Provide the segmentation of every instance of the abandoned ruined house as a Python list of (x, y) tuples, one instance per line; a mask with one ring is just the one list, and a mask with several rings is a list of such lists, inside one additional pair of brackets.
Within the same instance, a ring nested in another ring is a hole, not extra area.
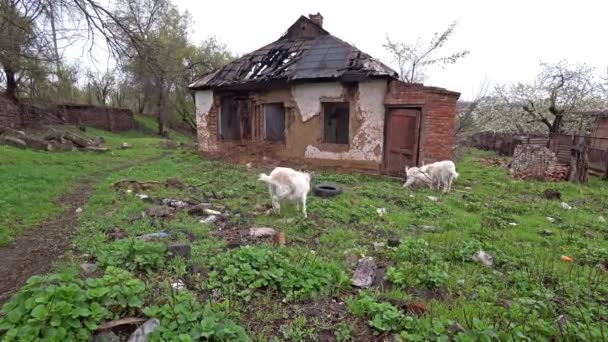
[(199, 148), (202, 153), (227, 156), (234, 153), (250, 156), (260, 153), (271, 158), (301, 160), (312, 165), (345, 167), (397, 175), (402, 175), (404, 166), (450, 158), (452, 154), (455, 107), (460, 94), (440, 88), (400, 82), (395, 71), (351, 45), (329, 34), (323, 27), (323, 17), (317, 13), (307, 18), (302, 16), (276, 41), (244, 56), (204, 76), (190, 85), (195, 97)]

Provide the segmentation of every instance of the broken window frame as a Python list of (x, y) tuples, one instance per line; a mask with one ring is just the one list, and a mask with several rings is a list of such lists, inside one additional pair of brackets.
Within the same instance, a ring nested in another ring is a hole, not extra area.
[[(239, 95), (223, 95), (220, 100), (220, 105), (218, 109), (218, 126), (219, 140), (223, 142), (239, 142), (244, 143), (253, 141), (254, 117), (254, 110), (252, 101), (250, 97)], [(232, 123), (237, 125), (235, 131), (237, 131), (236, 137), (226, 138), (225, 135), (225, 128), (223, 124), (224, 115), (223, 110), (225, 106), (224, 101), (232, 101), (234, 108), (233, 117), (235, 121)], [(243, 116), (241, 118), (242, 110), (242, 106), (245, 102), (249, 101), (248, 105), (249, 107), (249, 125), (246, 126), (242, 125)], [(248, 133), (248, 138), (243, 136)], [(244, 128), (248, 126), (248, 130)]]
[[(283, 102), (273, 102), (267, 103), (262, 104), (262, 109), (263, 113), (262, 117), (263, 123), (263, 138), (265, 142), (273, 143), (284, 144), (286, 140), (286, 126), (287, 111), (285, 106)], [(269, 139), (268, 135), (267, 126), (267, 109), (271, 106), (279, 106), (282, 108), (283, 118), (283, 124), (282, 135), (280, 139)]]
[[(350, 142), (350, 120), (351, 114), (350, 110), (351, 106), (350, 107), (350, 102), (346, 101), (321, 101), (322, 116), (321, 127), (322, 142), (325, 144), (344, 146), (349, 146)], [(346, 105), (348, 109), (347, 114), (347, 123), (346, 138), (346, 142), (328, 141), (326, 134), (326, 118), (328, 114), (327, 111), (327, 106), (335, 106), (337, 105)]]

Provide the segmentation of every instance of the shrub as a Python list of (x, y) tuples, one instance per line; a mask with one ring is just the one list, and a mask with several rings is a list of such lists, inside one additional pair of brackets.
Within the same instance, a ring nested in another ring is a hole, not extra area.
[(288, 299), (295, 299), (317, 295), (330, 294), (333, 290), (345, 286), (349, 281), (343, 270), (335, 265), (330, 264), (317, 260), (315, 255), (308, 255), (300, 260), (295, 260), (296, 255), (285, 249), (276, 250), (265, 247), (252, 247), (235, 249), (212, 258), (210, 264), (211, 271), (208, 275), (207, 282), (207, 288), (221, 288), (226, 294), (236, 294), (248, 301), (256, 290), (263, 289), (276, 290), (286, 295)]
[(97, 260), (101, 267), (112, 266), (121, 267), (133, 271), (141, 271), (150, 272), (164, 265), (165, 259), (165, 252), (166, 248), (162, 243), (152, 242), (148, 242), (137, 239), (130, 238), (116, 241), (109, 245), (107, 248), (100, 251), (97, 256)]
[(31, 277), (23, 288), (8, 302), (3, 306), (2, 312), (6, 315), (0, 319), (0, 333), (5, 332), (3, 340), (8, 341), (21, 341), (50, 340), (60, 341), (71, 340), (87, 340), (92, 332), (101, 321), (120, 317), (124, 315), (134, 313), (134, 309), (139, 308), (142, 303), (142, 296), (145, 289), (143, 282), (132, 277), (129, 272), (112, 267), (108, 267), (104, 276), (99, 279), (80, 280), (74, 272)]

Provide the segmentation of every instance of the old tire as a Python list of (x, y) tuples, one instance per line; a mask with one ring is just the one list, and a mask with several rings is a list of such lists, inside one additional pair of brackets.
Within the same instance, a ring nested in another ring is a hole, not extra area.
[(342, 191), (340, 187), (336, 185), (326, 184), (318, 184), (314, 186), (313, 191), (316, 196), (321, 197), (332, 197), (337, 195), (341, 193)]

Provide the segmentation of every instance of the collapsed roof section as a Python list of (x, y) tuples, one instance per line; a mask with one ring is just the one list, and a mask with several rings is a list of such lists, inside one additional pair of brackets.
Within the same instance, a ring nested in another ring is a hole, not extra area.
[(369, 78), (397, 78), (398, 74), (387, 66), (349, 44), (331, 35), (320, 26), (302, 15), (277, 41), (248, 54), (204, 76), (190, 85), (191, 89), (225, 88), (238, 87), (248, 87), (273, 82), (289, 82), (305, 80), (330, 80), (357, 81)]

